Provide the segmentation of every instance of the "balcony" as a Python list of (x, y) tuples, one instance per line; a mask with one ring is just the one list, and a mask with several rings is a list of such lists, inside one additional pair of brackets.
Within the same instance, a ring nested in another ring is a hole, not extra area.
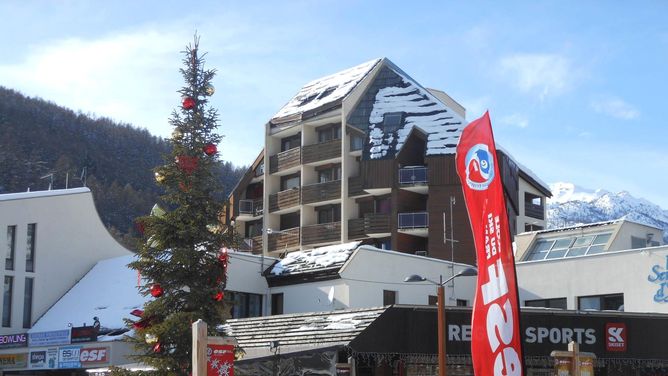
[(322, 203), (328, 201), (336, 201), (341, 199), (341, 181), (339, 180), (332, 181), (323, 183), (319, 183), (302, 186), (302, 204)]
[(398, 218), (398, 231), (405, 234), (423, 237), (427, 237), (428, 234), (429, 220), (428, 212), (416, 212), (412, 213), (399, 213)]
[(261, 199), (255, 200), (251, 200), (245, 199), (239, 201), (239, 212), (236, 220), (248, 220), (253, 219), (262, 215), (263, 211), (263, 202)]
[(300, 204), (300, 187), (296, 187), (287, 190), (281, 191), (277, 193), (269, 195), (269, 212), (273, 213), (296, 207)]
[(351, 197), (367, 195), (369, 194), (363, 190), (363, 179), (360, 175), (355, 177), (350, 177), (348, 180), (348, 196)]
[(240, 248), (244, 250), (250, 250), (252, 254), (260, 254), (263, 252), (262, 248), (263, 240), (262, 242), (262, 237), (263, 236), (259, 235), (258, 236), (254, 236), (250, 238), (245, 238), (244, 237), (242, 246)]
[(530, 202), (525, 202), (525, 215), (529, 217), (541, 220), (544, 220), (544, 207), (541, 205), (536, 205)]
[(422, 194), (428, 194), (428, 171), (427, 167), (421, 166), (410, 166), (399, 169), (399, 184), (401, 189), (403, 189)]
[(341, 157), (341, 140), (339, 139), (329, 141), (312, 145), (304, 146), (302, 158), (303, 164), (317, 165), (331, 162), (331, 161)]
[(270, 168), (269, 172), (272, 174), (276, 173), (280, 173), (282, 175), (294, 172), (298, 170), (298, 168), (301, 164), (301, 147), (296, 147), (277, 154), (270, 157)]
[(283, 252), (287, 250), (292, 250), (299, 247), (300, 241), (300, 230), (297, 226), (296, 228), (272, 232), (271, 234), (268, 234), (268, 252)]
[(357, 239), (366, 237), (379, 238), (390, 236), (391, 233), (390, 228), (390, 219), (389, 215), (383, 214), (365, 214), (363, 218), (354, 219), (348, 220), (348, 235), (350, 239)]
[(332, 222), (330, 223), (320, 224), (308, 226), (304, 226), (302, 229), (302, 245), (310, 245), (335, 242), (339, 241), (341, 236), (341, 222)]

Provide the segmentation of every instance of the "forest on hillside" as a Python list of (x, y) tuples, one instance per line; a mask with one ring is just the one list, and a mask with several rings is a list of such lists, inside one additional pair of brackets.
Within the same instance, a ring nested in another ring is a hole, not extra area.
[[(136, 233), (133, 220), (139, 216), (146, 215), (159, 198), (160, 192), (154, 181), (153, 168), (163, 163), (163, 155), (168, 154), (171, 148), (169, 141), (152, 135), (146, 129), (140, 129), (128, 124), (120, 124), (107, 118), (78, 113), (42, 99), (27, 97), (16, 91), (0, 86), (0, 194), (40, 190), (57, 189), (87, 186), (92, 191), (97, 209), (103, 222), (113, 236), (133, 250)], [(231, 191), (247, 168), (222, 161), (219, 168), (220, 180), (226, 195)]]

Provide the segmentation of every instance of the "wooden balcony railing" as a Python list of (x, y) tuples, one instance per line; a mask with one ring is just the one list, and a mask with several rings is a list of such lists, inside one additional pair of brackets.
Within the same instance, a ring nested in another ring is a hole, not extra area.
[(363, 218), (352, 219), (348, 221), (348, 235), (349, 239), (357, 239), (366, 237), (371, 234), (390, 233), (390, 219), (389, 215), (383, 214), (365, 214)]
[(277, 251), (282, 251), (286, 249), (290, 249), (299, 246), (300, 240), (300, 228), (296, 227), (291, 229), (283, 230), (274, 232), (268, 235), (268, 252)]
[(254, 254), (261, 254), (262, 252), (262, 245), (263, 243), (261, 234), (257, 236), (255, 236), (248, 238), (244, 238), (243, 240), (243, 244), (239, 247), (244, 250), (249, 250)]
[(291, 189), (286, 190), (273, 194), (269, 195), (269, 213), (296, 206), (300, 204), (300, 188), (296, 187)]
[(363, 183), (363, 178), (360, 176), (355, 176), (357, 177), (352, 177), (348, 179), (348, 195), (351, 197), (367, 194), (364, 190)]
[(305, 164), (312, 163), (335, 158), (341, 157), (341, 139), (337, 139), (321, 143), (305, 146), (303, 148), (302, 162)]
[(302, 227), (302, 245), (316, 244), (336, 241), (340, 240), (341, 228), (341, 222), (333, 222), (329, 223), (307, 226)]
[(534, 218), (542, 220), (544, 220), (544, 207), (541, 205), (535, 205), (529, 202), (530, 203), (525, 203), (525, 215)]
[(330, 200), (339, 199), (341, 195), (341, 180), (329, 181), (331, 182), (313, 184), (302, 186), (301, 200), (302, 204), (306, 204)]
[(301, 147), (296, 147), (283, 152), (277, 154), (270, 157), (270, 168), (269, 172), (273, 174), (282, 171), (286, 170), (293, 167), (299, 166), (301, 163)]

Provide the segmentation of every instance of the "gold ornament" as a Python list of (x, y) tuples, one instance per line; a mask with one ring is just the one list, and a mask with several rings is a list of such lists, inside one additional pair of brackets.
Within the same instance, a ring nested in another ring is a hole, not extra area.
[(155, 172), (155, 180), (159, 183), (160, 183), (164, 182), (166, 178), (165, 175), (160, 172)]
[(172, 138), (175, 139), (181, 139), (183, 135), (180, 129), (176, 128), (172, 133)]
[(158, 342), (158, 338), (156, 335), (148, 333), (146, 333), (145, 338), (146, 343), (151, 344), (156, 343)]
[(211, 84), (207, 84), (207, 85), (204, 89), (206, 95), (208, 96), (212, 96), (215, 92), (215, 87)]

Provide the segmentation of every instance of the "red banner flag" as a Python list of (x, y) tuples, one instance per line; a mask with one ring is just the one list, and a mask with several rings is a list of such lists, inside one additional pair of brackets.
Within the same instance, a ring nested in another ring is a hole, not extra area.
[(489, 114), (485, 113), (482, 117), (470, 123), (464, 128), (456, 152), (457, 171), (462, 184), (467, 209), (473, 233), (478, 265), (478, 280), (472, 317), (472, 358), (475, 375), (481, 376), (502, 375), (523, 376), (521, 337), (519, 321), (519, 306), (514, 263), (506, 208), (501, 178)]
[(228, 344), (215, 344), (209, 343), (207, 346), (207, 376), (234, 376), (234, 345)]

